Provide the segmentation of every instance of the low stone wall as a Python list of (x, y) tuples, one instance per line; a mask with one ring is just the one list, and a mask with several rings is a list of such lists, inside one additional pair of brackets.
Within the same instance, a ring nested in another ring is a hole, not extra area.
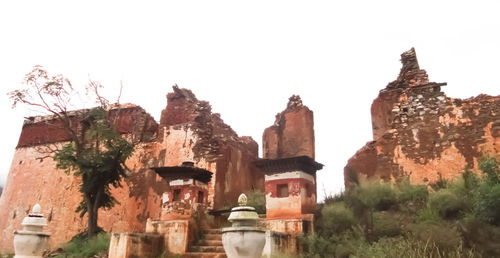
[(164, 240), (163, 245), (165, 249), (170, 253), (179, 254), (184, 254), (187, 250), (192, 236), (192, 232), (193, 228), (189, 220), (175, 220), (163, 221), (147, 220), (146, 231), (148, 233), (158, 234), (162, 235)]
[(268, 230), (266, 233), (266, 244), (265, 244), (262, 256), (269, 258), (275, 256), (273, 255), (282, 254), (295, 255), (299, 253), (301, 248), (300, 247), (299, 239), (297, 234), (292, 234), (273, 231)]
[(164, 238), (163, 235), (158, 234), (144, 233), (112, 233), (111, 237), (108, 258), (134, 258), (139, 257), (150, 258), (157, 257), (163, 253)]

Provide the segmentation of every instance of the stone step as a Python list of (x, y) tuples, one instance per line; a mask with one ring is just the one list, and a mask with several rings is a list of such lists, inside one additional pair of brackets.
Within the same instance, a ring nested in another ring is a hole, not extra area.
[(221, 234), (221, 229), (205, 229), (204, 228), (203, 233), (208, 234)]
[(222, 241), (220, 240), (209, 240), (206, 239), (202, 240), (196, 245), (201, 246), (223, 246)]
[(208, 233), (210, 234), (205, 234), (204, 236), (204, 240), (216, 240), (221, 241), (222, 239), (222, 234), (216, 234)]
[(201, 252), (205, 253), (208, 252), (221, 253), (225, 253), (223, 246), (193, 246), (189, 248), (190, 253), (191, 252)]
[(195, 252), (188, 252), (184, 254), (183, 253), (182, 257), (187, 258), (227, 258), (226, 254), (224, 253), (206, 252), (207, 253)]

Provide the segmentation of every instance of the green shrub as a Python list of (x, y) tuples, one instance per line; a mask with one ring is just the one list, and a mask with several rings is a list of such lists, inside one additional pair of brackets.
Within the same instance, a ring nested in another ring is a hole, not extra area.
[(460, 230), (464, 238), (465, 243), (470, 247), (479, 252), (485, 257), (500, 257), (500, 242), (497, 240), (500, 239), (500, 228), (485, 223), (474, 217), (470, 216), (460, 221)]
[(427, 187), (423, 185), (414, 185), (410, 184), (408, 180), (405, 180), (399, 184), (398, 185), (399, 192), (398, 199), (399, 202), (425, 202), (427, 199), (429, 194), (428, 193)]
[(399, 206), (398, 207), (399, 210), (413, 215), (417, 213), (421, 209), (425, 206), (428, 199), (429, 193), (426, 186), (422, 185), (413, 185), (409, 183), (409, 180), (404, 180), (397, 184), (398, 193), (397, 198)]
[[(462, 177), (455, 180), (449, 183), (449, 185), (448, 189), (461, 199), (466, 203), (470, 202), (471, 205), (472, 203), (473, 195), (474, 195), (478, 185), (474, 186), (472, 182), (466, 182), (466, 179), (465, 180), (463, 175)], [(470, 178), (467, 180), (471, 180), (471, 176), (467, 176)]]
[(466, 166), (464, 169), (464, 171), (462, 174), (462, 179), (464, 183), (464, 187), (469, 191), (474, 191), (472, 190), (476, 189), (479, 184), (480, 180), (476, 174), (470, 170), (470, 168)]
[(401, 235), (401, 229), (398, 223), (398, 220), (392, 215), (386, 212), (378, 212), (374, 213), (374, 222), (373, 235), (374, 239), (378, 239), (384, 237), (393, 237)]
[(326, 257), (330, 256), (331, 258), (335, 252), (335, 244), (331, 241), (317, 234), (310, 234), (301, 239), (304, 247), (303, 256), (307, 258)]
[[(71, 238), (70, 242), (80, 241), (84, 241), (88, 239), (88, 231), (86, 230), (84, 231), (79, 233), (75, 235)], [(97, 234), (102, 233), (106, 233), (101, 227), (97, 227), (97, 231), (96, 229)]]
[(322, 231), (326, 236), (330, 236), (334, 234), (340, 234), (352, 228), (355, 223), (355, 219), (352, 211), (345, 207), (344, 203), (336, 203), (330, 204), (324, 206), (321, 211), (322, 223)]
[(363, 197), (367, 204), (372, 204), (368, 206), (375, 207), (375, 210), (380, 211), (388, 210), (397, 203), (397, 197), (395, 191), (389, 183), (376, 183), (378, 184), (369, 185), (366, 190), (365, 194)]
[(417, 222), (437, 222), (441, 221), (441, 217), (439, 216), (437, 212), (429, 208), (424, 208), (420, 210), (419, 210), (417, 214)]
[(416, 224), (411, 224), (407, 226), (408, 232), (408, 237), (413, 238), (422, 242), (431, 244), (436, 246), (440, 250), (444, 252), (452, 251), (462, 244), (461, 236), (458, 231), (454, 228), (450, 226), (445, 223), (427, 222)]
[(178, 254), (174, 254), (167, 251), (164, 251), (164, 252), (160, 254), (157, 258), (182, 258), (182, 255)]
[(430, 195), (429, 202), (429, 207), (441, 217), (446, 219), (459, 217), (460, 214), (469, 210), (470, 208), (463, 198), (459, 196), (449, 189), (442, 189)]
[(271, 254), (271, 258), (297, 258), (300, 256), (288, 254), (282, 253), (276, 253), (272, 255)]
[(443, 178), (441, 173), (439, 171), (438, 174), (438, 180), (434, 182), (429, 184), (430, 187), (435, 191), (437, 191), (441, 189), (447, 188), (448, 186), (449, 181), (447, 179)]
[(343, 202), (344, 200), (344, 193), (346, 192), (340, 192), (342, 193), (333, 194), (329, 193), (331, 194), (325, 195), (324, 201), (323, 199), (323, 204), (331, 204), (339, 202)]
[(362, 228), (358, 227), (354, 227), (353, 230), (347, 231), (340, 235), (334, 235), (328, 238), (317, 234), (311, 234), (302, 238), (303, 247), (304, 250), (302, 256), (307, 258), (312, 257), (316, 258), (329, 257), (349, 257), (359, 249), (365, 248), (368, 244), (365, 239)]
[(356, 218), (364, 228), (366, 238), (372, 241), (375, 239), (374, 233), (374, 218), (373, 213), (376, 211), (386, 211), (393, 207), (396, 207), (397, 201), (397, 195), (391, 184), (378, 182), (368, 182), (364, 184), (352, 186), (346, 193), (344, 198), (346, 204), (353, 212)]
[(354, 186), (347, 191), (345, 197), (344, 197), (347, 204), (355, 210), (360, 210), (368, 208), (368, 209), (380, 211), (387, 210), (397, 203), (397, 196), (395, 191), (392, 186), (388, 183), (373, 182), (369, 182), (360, 186)]
[(348, 258), (355, 254), (357, 249), (360, 248), (359, 244), (360, 244), (366, 247), (367, 243), (363, 241), (353, 241), (353, 239), (344, 239), (338, 243), (335, 247), (334, 257), (343, 258)]
[(489, 157), (486, 156), (481, 159), (479, 163), (479, 168), (486, 176), (487, 181), (492, 184), (498, 184), (500, 183), (498, 163), (495, 158)]
[[(362, 258), (391, 257), (411, 257), (408, 253), (412, 252), (413, 246), (407, 240), (402, 237), (396, 238), (383, 238), (364, 249), (357, 250), (356, 257)], [(425, 257), (424, 255), (419, 257)]]
[(110, 237), (105, 233), (100, 233), (92, 238), (87, 240), (80, 238), (75, 238), (71, 241), (67, 243), (63, 246), (63, 250), (65, 251), (64, 255), (59, 255), (56, 257), (70, 257), (75, 258), (92, 257), (102, 252), (106, 252), (109, 247)]
[(258, 214), (265, 214), (266, 212), (266, 201), (264, 192), (263, 192), (259, 190), (251, 190), (246, 194), (248, 199), (248, 203), (247, 201), (248, 206), (254, 207), (256, 210)]
[(464, 249), (462, 245), (457, 246), (452, 250), (446, 251), (442, 250), (434, 244), (414, 239), (409, 239), (402, 237), (398, 237), (394, 238), (383, 238), (364, 249), (358, 249), (354, 257), (363, 258), (381, 258), (404, 257), (412, 258), (431, 257), (436, 257), (443, 258), (447, 257), (460, 258), (469, 258), (480, 257), (479, 254), (471, 250)]
[[(347, 258), (351, 257), (360, 249), (365, 249), (369, 245), (365, 238), (364, 233), (362, 228), (358, 226), (359, 227), (354, 227), (352, 231), (348, 231), (346, 232), (338, 238), (333, 240), (336, 240), (334, 246), (335, 250), (334, 257), (343, 258)], [(325, 257), (332, 257), (330, 256), (322, 256)]]
[(426, 186), (410, 184), (404, 180), (395, 185), (379, 182), (371, 182), (352, 185), (342, 194), (328, 198), (324, 203), (319, 205), (315, 214), (316, 224), (316, 234), (304, 238), (304, 257), (440, 257), (475, 257), (500, 257), (500, 205), (500, 182), (494, 181), (499, 171), (496, 160), (489, 160), (479, 167), (484, 171), (485, 177), (478, 176), (466, 167), (461, 178), (451, 181), (441, 178), (433, 187), (438, 190), (429, 192)]
[(483, 183), (478, 189), (478, 193), (476, 199), (474, 203), (474, 210), (477, 217), (484, 221), (494, 225), (500, 225), (500, 184), (493, 184)]

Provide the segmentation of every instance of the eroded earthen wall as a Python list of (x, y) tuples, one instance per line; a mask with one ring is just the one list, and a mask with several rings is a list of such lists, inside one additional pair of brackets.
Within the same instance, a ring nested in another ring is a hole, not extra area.
[(438, 180), (440, 175), (445, 178), (454, 178), (460, 175), (466, 165), (477, 171), (478, 160), (484, 155), (491, 155), (500, 153), (500, 97), (482, 95), (467, 99), (457, 99), (449, 98), (441, 91), (441, 87), (447, 84), (429, 82), (426, 72), (419, 68), (415, 53), (413, 49), (402, 54), (403, 67), (397, 80), (391, 83), (384, 89), (380, 91), (379, 95), (372, 104), (372, 117), (374, 141), (368, 143), (351, 158), (345, 168), (345, 180), (348, 185), (354, 175), (374, 176), (386, 179), (397, 180), (407, 175), (413, 183), (428, 183)]

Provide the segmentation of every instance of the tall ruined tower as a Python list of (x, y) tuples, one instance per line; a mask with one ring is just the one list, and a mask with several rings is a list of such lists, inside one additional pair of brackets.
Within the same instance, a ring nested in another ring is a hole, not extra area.
[(289, 99), (286, 110), (276, 115), (276, 119), (274, 125), (265, 129), (263, 136), (263, 159), (269, 159), (302, 156), (307, 156), (313, 159), (315, 158), (315, 149), (314, 126), (313, 112), (308, 107), (303, 105), (300, 96), (293, 95)]
[(348, 161), (344, 171), (346, 186), (357, 176), (381, 178), (388, 180), (399, 180), (405, 177), (409, 177), (412, 183), (426, 184), (436, 181), (441, 177), (448, 178), (454, 178), (460, 175), (466, 165), (477, 171), (478, 160), (485, 154), (500, 154), (500, 97), (482, 95), (464, 100), (449, 98), (440, 90), (446, 83), (429, 82), (428, 76), (425, 70), (420, 69), (414, 48), (401, 54), (402, 68), (397, 79), (387, 85), (373, 102), (371, 109), (373, 130), (373, 141), (369, 142)]
[(274, 125), (265, 130), (263, 136), (263, 158), (255, 163), (265, 174), (266, 216), (268, 228), (278, 232), (301, 234), (312, 230), (313, 215), (316, 205), (316, 172), (324, 166), (315, 161), (314, 132), (313, 112), (303, 105), (300, 97), (295, 95), (290, 98), (286, 109), (277, 115)]

